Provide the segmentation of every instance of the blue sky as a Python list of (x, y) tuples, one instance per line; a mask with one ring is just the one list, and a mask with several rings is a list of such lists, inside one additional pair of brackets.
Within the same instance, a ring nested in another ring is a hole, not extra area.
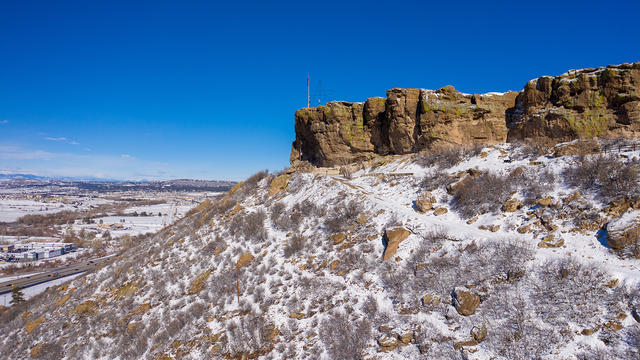
[(542, 75), (558, 75), (570, 69), (640, 61), (640, 29), (637, 18), (640, 8), (637, 1), (521, 2), (363, 2), (270, 2), (116, 1), (0, 1), (0, 171), (32, 173), (51, 176), (71, 176), (134, 179), (197, 178), (239, 180), (260, 169), (285, 169), (294, 136), (293, 111), (306, 105), (306, 75), (310, 73), (313, 93), (319, 81), (332, 100), (360, 101), (373, 96), (383, 96), (389, 87), (439, 88), (448, 84), (468, 93), (521, 89), (527, 80)]

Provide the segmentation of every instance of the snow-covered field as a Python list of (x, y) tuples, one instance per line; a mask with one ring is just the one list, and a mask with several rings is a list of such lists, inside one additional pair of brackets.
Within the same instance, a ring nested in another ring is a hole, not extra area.
[(0, 222), (13, 222), (25, 215), (36, 214), (44, 214), (53, 213), (66, 210), (75, 210), (73, 205), (55, 202), (49, 203), (34, 200), (18, 199), (2, 199), (0, 202)]
[[(137, 206), (128, 208), (124, 211), (127, 215), (136, 212), (140, 214), (144, 212), (148, 216), (111, 216), (95, 218), (96, 224), (82, 224), (78, 220), (72, 229), (77, 232), (81, 230), (104, 232), (107, 229), (112, 237), (120, 237), (126, 235), (134, 236), (137, 235), (157, 232), (164, 227), (173, 223), (177, 220), (182, 217), (195, 205), (187, 204), (166, 203), (146, 206)], [(106, 228), (106, 226), (114, 224), (118, 227)]]

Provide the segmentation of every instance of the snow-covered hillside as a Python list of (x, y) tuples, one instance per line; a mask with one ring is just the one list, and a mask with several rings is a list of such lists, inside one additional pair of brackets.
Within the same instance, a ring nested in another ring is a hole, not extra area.
[[(249, 358), (282, 359), (637, 359), (640, 355), (639, 270), (636, 229), (640, 215), (636, 169), (639, 153), (629, 146), (607, 155), (553, 157), (530, 148), (504, 144), (460, 154), (456, 151), (382, 158), (340, 175), (295, 171), (274, 175), (256, 174), (215, 201), (205, 201), (183, 219), (123, 254), (112, 264), (2, 312), (1, 353), (14, 358), (32, 357), (104, 359)], [(607, 233), (608, 223), (615, 224), (615, 233)]]

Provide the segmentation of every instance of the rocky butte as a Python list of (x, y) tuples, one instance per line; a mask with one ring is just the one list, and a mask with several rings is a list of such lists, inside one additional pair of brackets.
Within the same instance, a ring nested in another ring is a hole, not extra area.
[(468, 146), (532, 140), (549, 145), (576, 139), (616, 136), (637, 136), (640, 131), (640, 62), (569, 71), (559, 77), (544, 76), (528, 81), (523, 90), (503, 93), (464, 94), (449, 86), (436, 90), (394, 88), (387, 91), (386, 98), (378, 97), (369, 98), (364, 103), (335, 101), (322, 106), (301, 109), (295, 112), (296, 139), (293, 143), (290, 159), (292, 166), (305, 161), (321, 167), (337, 166), (374, 158), (381, 155), (401, 155), (444, 146)]

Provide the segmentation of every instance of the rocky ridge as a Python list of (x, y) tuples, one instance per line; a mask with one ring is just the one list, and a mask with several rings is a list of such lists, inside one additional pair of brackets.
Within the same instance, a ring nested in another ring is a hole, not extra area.
[(608, 136), (635, 136), (640, 130), (640, 62), (596, 68), (573, 70), (557, 77), (545, 76), (529, 81), (522, 91), (511, 91), (504, 93), (464, 94), (449, 86), (436, 90), (394, 88), (387, 91), (386, 98), (378, 97), (369, 98), (363, 103), (338, 101), (330, 102), (323, 106), (300, 109), (295, 114), (296, 139), (293, 143), (290, 161), (294, 165), (301, 161), (324, 167), (337, 166), (374, 158), (381, 155), (399, 155), (445, 146), (467, 147), (479, 144), (485, 145), (534, 139), (539, 142), (551, 144), (572, 140)]

